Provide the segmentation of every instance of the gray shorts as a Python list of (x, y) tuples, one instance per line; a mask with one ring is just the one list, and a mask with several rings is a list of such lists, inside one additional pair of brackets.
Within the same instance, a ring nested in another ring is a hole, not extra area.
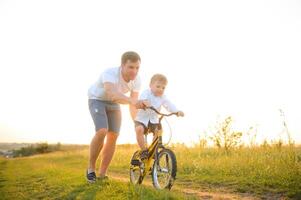
[(94, 122), (95, 128), (96, 133), (99, 129), (104, 128), (108, 129), (109, 132), (113, 132), (119, 135), (121, 123), (121, 113), (120, 106), (119, 104), (107, 101), (103, 101), (94, 99), (89, 99), (88, 101), (90, 113)]

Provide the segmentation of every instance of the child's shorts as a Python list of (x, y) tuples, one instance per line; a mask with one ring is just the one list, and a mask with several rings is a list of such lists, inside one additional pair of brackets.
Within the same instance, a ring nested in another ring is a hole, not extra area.
[(148, 134), (146, 133), (150, 132), (154, 133), (161, 129), (160, 124), (154, 124), (149, 121), (148, 123), (148, 127), (146, 127), (143, 123), (138, 121), (134, 121), (135, 125), (135, 127), (140, 126), (140, 125), (143, 126), (144, 130), (144, 134)]

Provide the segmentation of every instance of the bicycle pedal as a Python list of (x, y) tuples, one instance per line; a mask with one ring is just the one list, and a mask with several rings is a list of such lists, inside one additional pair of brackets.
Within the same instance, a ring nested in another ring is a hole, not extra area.
[(131, 165), (138, 166), (142, 165), (140, 164), (142, 163), (138, 160), (131, 160)]

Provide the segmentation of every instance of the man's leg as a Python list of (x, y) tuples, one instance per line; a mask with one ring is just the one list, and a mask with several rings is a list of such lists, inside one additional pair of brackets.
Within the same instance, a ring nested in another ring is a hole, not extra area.
[(90, 144), (90, 150), (89, 163), (89, 167), (88, 169), (92, 171), (95, 171), (95, 167), (96, 161), (103, 146), (104, 140), (105, 137), (107, 133), (107, 129), (103, 128), (102, 128), (98, 130), (94, 136)]
[(106, 142), (102, 151), (102, 159), (99, 170), (99, 176), (101, 177), (105, 176), (109, 165), (113, 157), (115, 151), (117, 138), (118, 138), (118, 134), (117, 134), (113, 132), (109, 132), (107, 133)]

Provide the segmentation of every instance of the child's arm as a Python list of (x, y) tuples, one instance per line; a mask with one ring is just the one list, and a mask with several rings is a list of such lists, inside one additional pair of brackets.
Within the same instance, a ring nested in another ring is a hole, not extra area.
[(163, 104), (163, 106), (166, 110), (170, 112), (175, 112), (179, 114), (177, 115), (183, 117), (184, 115), (184, 113), (176, 108), (176, 106), (169, 100), (165, 97), (162, 106)]

